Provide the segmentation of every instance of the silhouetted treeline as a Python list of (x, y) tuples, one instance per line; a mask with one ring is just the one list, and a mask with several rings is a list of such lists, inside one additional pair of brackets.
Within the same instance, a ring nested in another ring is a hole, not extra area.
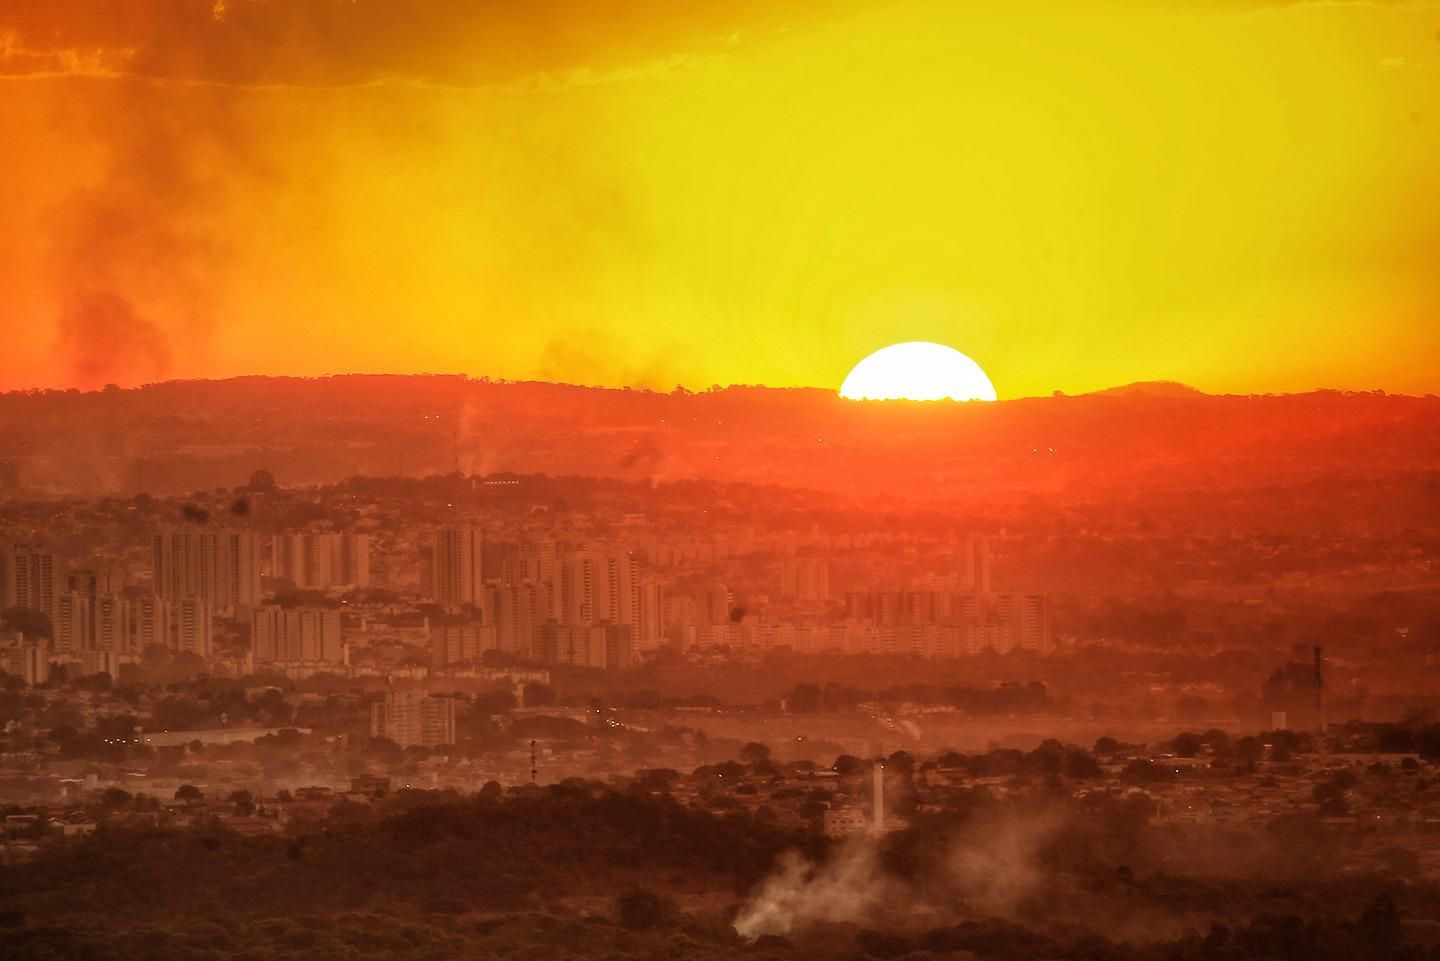
[[(741, 937), (731, 923), (787, 848), (824, 865), (840, 848), (736, 813), (722, 817), (682, 806), (662, 792), (672, 779), (660, 776), (618, 791), (580, 780), (544, 789), (488, 790), (469, 800), (441, 792), (399, 792), (374, 811), (362, 805), (331, 829), (246, 838), (213, 825), (168, 833), (123, 827), (46, 845), (30, 861), (0, 867), (0, 956), (17, 961), (442, 958), (711, 959), (767, 958), (773, 961), (887, 959), (1150, 961), (1433, 961), (1433, 933), (1416, 920), (1440, 911), (1440, 888), (1429, 882), (1316, 870), (1338, 847), (1316, 824), (1255, 842), (1200, 839), (1180, 848), (1169, 831), (1150, 825), (1144, 804), (1106, 795), (1069, 802), (1037, 795), (1016, 803), (979, 788), (887, 837), (872, 861), (848, 861), (850, 888), (824, 888), (822, 896), (879, 900), (851, 918), (837, 913), (753, 941)], [(808, 885), (831, 869), (822, 865), (800, 879)]]

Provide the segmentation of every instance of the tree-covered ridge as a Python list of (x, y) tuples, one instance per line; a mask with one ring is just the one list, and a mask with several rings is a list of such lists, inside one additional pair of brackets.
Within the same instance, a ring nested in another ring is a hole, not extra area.
[(1138, 806), (1101, 798), (1083, 804), (1038, 796), (1008, 802), (979, 789), (885, 837), (859, 877), (864, 895), (851, 917), (814, 916), (779, 933), (742, 938), (735, 921), (775, 885), (777, 863), (808, 863), (805, 882), (824, 877), (852, 848), (774, 826), (745, 813), (718, 815), (680, 804), (644, 780), (622, 791), (582, 782), (464, 798), (444, 792), (401, 792), (385, 800), (383, 817), (340, 818), (325, 830), (243, 838), (213, 823), (175, 832), (114, 826), (44, 846), (30, 861), (0, 867), (0, 955), (8, 959), (229, 959), (676, 958), (866, 959), (1083, 958), (1092, 961), (1183, 961), (1431, 959), (1429, 919), (1440, 915), (1440, 887), (1431, 882), (1331, 870), (1336, 842), (1302, 824), (1280, 826), (1253, 857), (1273, 863), (1263, 871), (1215, 839), (1210, 861), (1180, 857), (1169, 832), (1154, 829)]

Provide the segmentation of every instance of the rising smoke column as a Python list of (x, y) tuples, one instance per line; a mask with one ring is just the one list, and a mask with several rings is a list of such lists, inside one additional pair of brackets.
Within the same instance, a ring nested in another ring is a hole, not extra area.
[(1034, 811), (1002, 811), (968, 820), (944, 845), (930, 869), (915, 879), (903, 880), (886, 871), (880, 855), (884, 834), (856, 835), (834, 848), (825, 862), (817, 864), (794, 851), (782, 853), (772, 874), (759, 886), (737, 916), (734, 927), (743, 938), (784, 934), (817, 923), (872, 923), (882, 918), (892, 924), (905, 918), (924, 918), (929, 924), (944, 923), (980, 916), (1015, 918), (1023, 911), (1025, 902), (1042, 891), (1049, 880), (1041, 861), (1043, 850), (1065, 826), (1065, 813), (1049, 807)]
[(765, 935), (782, 935), (814, 923), (863, 921), (899, 891), (898, 882), (886, 875), (880, 863), (878, 839), (870, 836), (855, 836), (834, 849), (823, 865), (818, 865), (794, 850), (781, 853), (773, 872), (761, 885), (736, 918), (735, 929), (742, 937), (755, 938)]

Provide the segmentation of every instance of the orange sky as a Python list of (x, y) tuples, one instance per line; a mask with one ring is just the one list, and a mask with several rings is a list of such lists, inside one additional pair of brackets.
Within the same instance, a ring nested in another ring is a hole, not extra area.
[(6, 0), (0, 21), (0, 389), (262, 373), (433, 371), (662, 387), (741, 383), (836, 386), (862, 356), (893, 341), (932, 339), (966, 351), (988, 371), (1002, 397), (1088, 390), (1143, 379), (1177, 379), (1211, 391), (1288, 391), (1322, 386), (1424, 393), (1440, 389), (1440, 8), (1434, 3), (912, 2), (620, 1), (601, 14), (582, 0), (483, 5), (469, 0)]

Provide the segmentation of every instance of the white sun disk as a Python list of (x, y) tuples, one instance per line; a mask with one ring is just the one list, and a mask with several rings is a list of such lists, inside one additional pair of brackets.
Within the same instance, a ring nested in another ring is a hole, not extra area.
[(840, 397), (857, 400), (878, 400), (901, 399), (920, 400), (995, 401), (997, 397), (993, 384), (980, 366), (964, 354), (947, 346), (928, 342), (905, 342), (886, 347), (871, 354), (856, 364), (845, 379), (840, 390)]

